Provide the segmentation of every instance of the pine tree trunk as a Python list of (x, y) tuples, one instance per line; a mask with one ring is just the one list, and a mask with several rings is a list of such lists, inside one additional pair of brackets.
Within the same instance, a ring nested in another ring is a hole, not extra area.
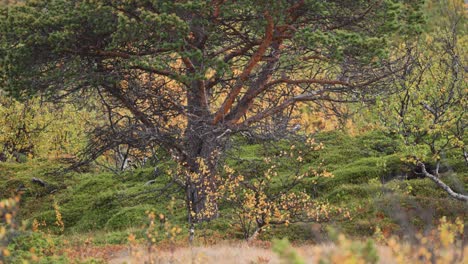
[[(187, 127), (185, 133), (185, 147), (187, 159), (185, 166), (189, 172), (186, 178), (186, 198), (189, 224), (197, 223), (207, 221), (218, 217), (217, 198), (213, 195), (217, 190), (217, 185), (215, 177), (220, 144), (215, 129), (212, 125), (212, 117), (210, 113), (209, 104), (210, 93), (206, 91), (205, 81), (197, 75), (205, 72), (205, 66), (203, 62), (196, 54), (203, 53), (205, 48), (205, 44), (207, 37), (204, 27), (193, 22), (190, 26), (192, 37), (189, 44), (185, 49), (190, 52), (186, 53), (187, 57), (182, 57), (182, 61), (187, 67), (187, 75), (193, 78), (188, 86), (187, 93)], [(195, 18), (198, 14), (192, 14)], [(193, 50), (194, 54), (190, 54)]]
[(218, 135), (211, 123), (211, 117), (205, 99), (205, 95), (203, 91), (203, 84), (196, 80), (192, 82), (190, 91), (188, 91), (188, 110), (190, 114), (185, 133), (185, 146), (187, 158), (185, 166), (189, 173), (186, 178), (186, 197), (190, 223), (195, 223), (210, 220), (218, 216), (216, 198), (212, 195), (217, 189), (215, 177), (216, 173), (216, 168), (221, 146)]
[(218, 211), (216, 195), (217, 188), (216, 177), (216, 166), (218, 155), (216, 152), (216, 139), (211, 137), (203, 138), (198, 137), (198, 135), (190, 135), (190, 132), (187, 136), (189, 140), (189, 156), (187, 164), (187, 168), (189, 173), (186, 178), (186, 197), (190, 223), (196, 223), (210, 220), (218, 217)]

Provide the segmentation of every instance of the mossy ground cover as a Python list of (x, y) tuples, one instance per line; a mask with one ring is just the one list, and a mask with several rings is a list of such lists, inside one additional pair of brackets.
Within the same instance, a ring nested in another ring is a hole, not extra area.
[[(172, 224), (180, 226), (183, 230), (179, 239), (185, 239), (187, 230), (185, 205), (182, 199), (183, 191), (175, 185), (169, 188), (167, 192), (161, 192), (172, 179), (163, 168), (168, 164), (160, 164), (159, 175), (154, 175), (154, 168), (143, 168), (116, 174), (95, 168), (87, 172), (56, 173), (63, 165), (53, 162), (36, 160), (25, 163), (0, 163), (0, 196), (7, 197), (19, 189), (23, 191), (19, 220), (25, 220), (30, 228), (34, 219), (45, 224), (41, 229), (76, 243), (81, 243), (85, 237), (92, 236), (94, 244), (120, 244), (126, 242), (129, 234), (136, 234), (137, 239), (143, 239), (148, 221), (147, 212), (152, 210), (167, 215)], [(339, 132), (329, 132), (316, 135), (316, 141), (325, 144), (324, 149), (310, 154), (304, 166), (314, 167), (320, 164), (333, 174), (334, 178), (316, 179), (306, 188), (312, 197), (350, 210), (352, 219), (345, 221), (331, 220), (326, 223), (300, 223), (289, 226), (272, 226), (260, 237), (264, 239), (287, 237), (295, 241), (319, 241), (328, 226), (333, 226), (350, 235), (358, 237), (372, 235), (377, 226), (386, 232), (402, 233), (410, 226), (421, 230), (444, 215), (451, 218), (466, 214), (466, 205), (448, 198), (446, 194), (427, 179), (402, 180), (407, 172), (407, 165), (401, 161), (394, 139), (376, 131), (359, 136), (352, 136)], [(265, 152), (263, 144), (248, 144), (244, 142), (228, 156), (226, 162), (232, 167), (246, 175), (254, 175), (265, 169), (262, 165), (263, 156), (272, 154), (272, 148)], [(240, 231), (235, 229), (231, 215), (232, 210), (228, 203), (222, 205), (219, 219), (199, 227), (199, 240), (241, 238)], [(444, 179), (456, 189), (462, 191), (468, 182), (468, 173), (466, 166), (457, 161), (455, 153), (448, 153), (444, 162), (452, 169), (443, 174)], [(63, 232), (56, 224), (57, 213), (54, 204), (58, 205), (64, 226)], [(279, 177), (287, 177), (289, 172), (287, 160), (280, 167)], [(48, 183), (46, 188), (30, 181), (35, 176)], [(274, 152), (291, 147), (283, 141), (275, 146)], [(149, 180), (155, 180), (152, 184), (144, 185)]]

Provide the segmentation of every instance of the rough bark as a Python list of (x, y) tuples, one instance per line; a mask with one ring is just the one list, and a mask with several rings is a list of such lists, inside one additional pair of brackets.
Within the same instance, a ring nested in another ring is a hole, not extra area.
[[(217, 148), (216, 139), (213, 134), (206, 137), (200, 137), (199, 130), (193, 130), (197, 132), (187, 132), (187, 143), (190, 147), (187, 154), (187, 167), (188, 173), (186, 177), (186, 194), (189, 222), (192, 223), (196, 223), (213, 219), (218, 217), (218, 213), (217, 202), (214, 196), (210, 195), (212, 190), (216, 190), (217, 185), (215, 180), (216, 170), (216, 165), (218, 157), (216, 151)], [(208, 172), (202, 170), (200, 161), (204, 162)], [(197, 177), (191, 177), (194, 173)]]
[[(187, 126), (185, 132), (185, 136), (186, 156), (185, 165), (188, 172), (185, 179), (186, 197), (189, 224), (210, 220), (218, 216), (216, 200), (209, 194), (211, 190), (216, 190), (216, 183), (214, 177), (216, 170), (216, 163), (217, 159), (215, 152), (217, 145), (216, 135), (209, 124), (211, 120), (208, 98), (205, 81), (196, 77), (196, 73), (203, 73), (205, 70), (203, 62), (197, 56), (187, 57), (182, 56), (182, 60), (188, 71), (188, 75), (192, 75), (192, 80), (187, 88)], [(187, 48), (189, 50), (195, 49), (203, 53), (205, 49), (205, 45), (207, 36), (204, 28), (199, 25), (193, 24), (191, 26), (192, 37)], [(201, 159), (208, 167), (208, 173), (201, 171), (200, 164)], [(196, 174), (198, 177), (191, 177)]]

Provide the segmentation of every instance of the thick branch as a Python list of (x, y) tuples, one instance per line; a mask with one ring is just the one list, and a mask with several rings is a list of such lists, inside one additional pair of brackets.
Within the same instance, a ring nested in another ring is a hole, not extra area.
[(236, 82), (234, 86), (217, 112), (214, 117), (213, 124), (217, 124), (225, 115), (229, 110), (238, 94), (240, 93), (243, 86), (244, 81), (246, 80), (253, 69), (258, 63), (270, 45), (273, 37), (274, 23), (272, 18), (267, 11), (265, 17), (267, 21), (267, 24), (265, 32), (265, 36), (257, 51), (253, 55)]
[[(256, 41), (247, 44), (243, 47), (235, 50), (225, 55), (223, 59), (224, 62), (227, 63), (234, 58), (244, 55), (255, 46), (261, 44), (261, 42), (260, 41)], [(217, 72), (214, 77), (213, 77), (207, 82), (206, 86), (206, 90), (209, 90), (221, 81), (221, 74)], [(217, 51), (213, 56), (213, 57), (217, 55), (216, 53), (221, 52), (221, 53), (225, 51)], [(226, 51), (229, 50), (228, 48)]]
[[(230, 112), (225, 118), (232, 124), (237, 122), (242, 116), (244, 116), (251, 107), (256, 97), (272, 86), (267, 86), (267, 84), (270, 80), (278, 64), (280, 57), (282, 48), (283, 38), (288, 38), (284, 35), (287, 30), (296, 30), (289, 24), (280, 26), (277, 26), (276, 30), (273, 34), (273, 42), (270, 57), (267, 62), (259, 72), (256, 80), (250, 84), (250, 87), (234, 108)], [(301, 0), (287, 9), (291, 23), (294, 23), (301, 15), (294, 13), (304, 5), (304, 1)]]
[(226, 117), (231, 123), (237, 122), (243, 115), (247, 113), (253, 103), (254, 99), (260, 94), (266, 90), (267, 90), (266, 84), (270, 79), (273, 74), (276, 67), (278, 63), (280, 57), (281, 47), (281, 42), (277, 42), (272, 45), (274, 50), (271, 53), (272, 59), (267, 62), (263, 67), (263, 68), (258, 74), (259, 77), (255, 81), (251, 83), (249, 88), (247, 91), (234, 108), (230, 112)]

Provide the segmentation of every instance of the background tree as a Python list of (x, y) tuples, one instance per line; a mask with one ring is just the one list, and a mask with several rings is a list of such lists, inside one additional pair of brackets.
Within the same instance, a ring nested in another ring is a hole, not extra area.
[(33, 157), (74, 160), (74, 155), (86, 145), (87, 137), (87, 127), (97, 123), (89, 121), (94, 119), (95, 113), (84, 109), (80, 109), (69, 104), (61, 105), (41, 102), (40, 98), (34, 98), (19, 102), (15, 99), (0, 95), (0, 132), (0, 161), (13, 160), (20, 161), (24, 161), (29, 157)]
[[(418, 31), (421, 20), (420, 0), (353, 1), (348, 0), (324, 1), (285, 0), (277, 1), (226, 1), (222, 0), (172, 1), (92, 1), (38, 0), (0, 8), (0, 57), (1, 64), (0, 87), (16, 97), (27, 97), (40, 92), (52, 99), (61, 99), (78, 92), (98, 94), (109, 113), (110, 125), (98, 128), (87, 160), (93, 160), (106, 151), (123, 144), (133, 148), (142, 148), (155, 145), (170, 151), (175, 159), (190, 171), (182, 182), (186, 190), (190, 222), (205, 220), (216, 216), (196, 218), (205, 207), (216, 208), (215, 201), (210, 201), (208, 191), (217, 189), (215, 178), (218, 162), (224, 150), (226, 139), (233, 134), (247, 130), (254, 131), (259, 124), (272, 121), (275, 115), (292, 109), (298, 102), (313, 101), (349, 102), (361, 100), (372, 95), (381, 94), (390, 76), (398, 73), (408, 62), (403, 53), (390, 59), (389, 49), (394, 32), (405, 34)], [(209, 173), (200, 173), (200, 160), (204, 160)], [(190, 175), (203, 175), (194, 178)]]
[[(405, 147), (405, 151), (413, 162), (417, 164), (422, 175), (429, 178), (455, 198), (464, 201), (468, 201), (468, 196), (456, 192), (439, 179), (444, 156), (453, 154), (465, 160), (466, 165), (468, 165), (467, 153), (466, 148), (468, 139), (465, 132), (468, 124), (467, 115), (468, 110), (466, 72), (467, 35), (466, 12), (463, 1), (453, 0), (449, 1), (429, 1), (428, 6), (429, 14), (432, 18), (428, 24), (428, 31), (421, 36), (415, 56), (415, 63), (403, 78), (395, 80), (399, 91), (385, 103), (381, 105), (381, 117), (388, 129), (400, 134)], [(463, 192), (463, 186), (456, 186), (459, 192)]]

